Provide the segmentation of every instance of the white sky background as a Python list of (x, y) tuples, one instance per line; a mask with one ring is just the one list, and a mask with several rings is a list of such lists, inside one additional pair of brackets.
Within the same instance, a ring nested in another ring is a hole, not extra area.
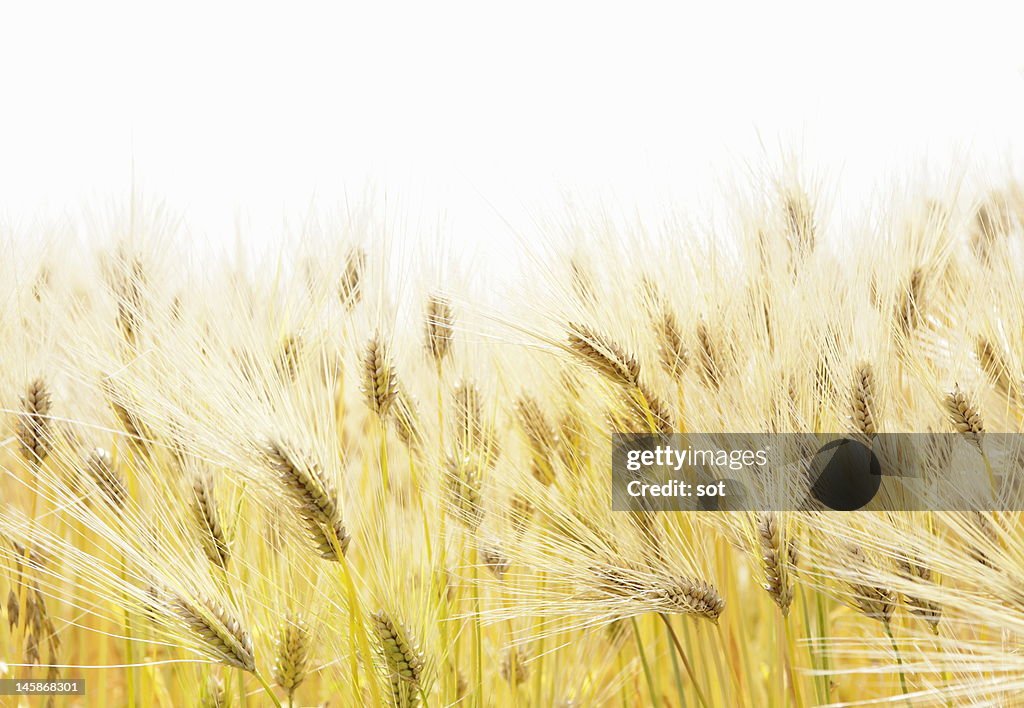
[(514, 241), (508, 223), (530, 238), (531, 216), (558, 203), (565, 190), (650, 208), (707, 198), (735, 172), (794, 151), (842, 193), (865, 193), (880, 179), (928, 162), (942, 166), (952, 154), (997, 165), (1015, 165), (1024, 132), (1024, 13), (1015, 3), (831, 3), (637, 3), (478, 2), (230, 3), (178, 1), (155, 6), (130, 2), (6, 3), (0, 22), (0, 212), (18, 221), (39, 212), (127, 198), (134, 161), (137, 184), (186, 215), (194, 239), (228, 243), (240, 219), (258, 244), (278, 234), (283, 215), (301, 213), (313, 199), (324, 208), (361, 195), (368, 182), (432, 237), (439, 219), (457, 244), (493, 239), (499, 252)]

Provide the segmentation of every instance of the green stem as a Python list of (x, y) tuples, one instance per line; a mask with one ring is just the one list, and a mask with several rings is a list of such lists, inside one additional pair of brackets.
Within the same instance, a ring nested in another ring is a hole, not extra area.
[[(826, 646), (829, 634), (827, 620), (827, 613), (825, 607), (825, 598), (822, 592), (815, 593), (818, 618), (818, 620), (821, 631), (822, 646)], [(823, 684), (826, 702), (831, 701), (831, 683), (828, 676), (830, 672), (830, 659), (828, 651), (822, 650), (819, 655), (825, 675), (823, 677)]]
[[(800, 604), (804, 625), (811, 632), (814, 626), (811, 622), (806, 593), (802, 585), (800, 588), (801, 600)], [(808, 644), (808, 652), (812, 668), (817, 675), (819, 668), (818, 656), (815, 647), (818, 638), (815, 632), (813, 633)], [(825, 694), (822, 688), (822, 676), (816, 675), (814, 678), (814, 685), (816, 697), (818, 703), (826, 703)]]
[[(375, 705), (383, 705), (378, 682), (372, 669), (369, 665), (369, 658), (371, 654), (369, 642), (362, 619), (362, 612), (348, 562), (341, 550), (340, 542), (333, 530), (329, 530), (329, 538), (339, 562), (342, 580), (345, 586), (349, 608), (349, 625), (350, 637), (361, 653), (368, 660), (366, 670), (369, 687), (373, 701)], [(359, 675), (358, 662), (354, 651), (351, 660), (353, 679), (358, 691), (358, 679)]]
[(473, 619), (474, 639), (474, 662), (475, 666), (477, 703), (481, 706), (485, 705), (483, 692), (482, 643), (480, 620), (480, 604), (478, 574), (478, 554), (474, 546), (471, 552), (472, 573), (474, 600), (474, 615)]
[(679, 664), (679, 659), (675, 652), (669, 652), (669, 654), (672, 664), (674, 678), (681, 708), (685, 708), (686, 704), (685, 696)]
[(386, 422), (383, 418), (379, 418), (380, 431), (379, 460), (385, 498), (390, 494), (390, 483), (388, 459), (387, 438), (387, 431)]
[(655, 706), (658, 702), (658, 697), (653, 678), (643, 645), (641, 637), (638, 623), (635, 617), (631, 618), (633, 631), (646, 680), (651, 698), (651, 704)]
[(237, 686), (239, 697), (240, 705), (244, 708), (248, 705), (248, 701), (247, 690), (245, 684), (245, 676), (243, 672), (237, 672)]
[(709, 705), (699, 685), (694, 671), (683, 649), (676, 633), (671, 624), (669, 617), (663, 613), (658, 613), (665, 625), (675, 648), (687, 672), (695, 690), (699, 702), (704, 708), (708, 708)]
[[(126, 664), (128, 664), (127, 675), (127, 695), (129, 708), (134, 708), (138, 705), (137, 686), (137, 675), (138, 669), (135, 665), (134, 646), (130, 610), (126, 607), (124, 611), (125, 641)], [(122, 553), (120, 572), (122, 582), (126, 581), (127, 573), (126, 562)]]
[[(902, 658), (889, 621), (884, 621), (883, 624), (885, 631), (891, 642), (899, 669), (899, 679), (902, 692), (905, 697), (908, 692)], [(908, 698), (907, 700), (908, 706), (913, 706)]]
[(258, 672), (253, 672), (264, 690), (270, 698), (276, 708), (282, 708), (282, 704), (264, 677)]

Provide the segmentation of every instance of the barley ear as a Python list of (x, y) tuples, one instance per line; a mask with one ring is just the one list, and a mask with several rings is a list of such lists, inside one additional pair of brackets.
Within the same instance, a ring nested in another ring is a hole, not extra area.
[(172, 606), (178, 616), (207, 649), (220, 663), (249, 672), (255, 672), (255, 659), (251, 635), (239, 619), (220, 603), (204, 596), (198, 596), (195, 602), (182, 597), (177, 597)]
[(311, 634), (309, 626), (301, 617), (294, 613), (289, 613), (282, 626), (278, 638), (276, 649), (276, 658), (273, 670), (274, 681), (289, 694), (289, 703), (293, 702), (295, 690), (304, 682), (308, 672), (311, 644)]
[(426, 345), (427, 352), (434, 361), (439, 368), (450, 352), (454, 328), (454, 316), (450, 301), (443, 297), (435, 295), (428, 299), (425, 321)]
[(968, 396), (956, 385), (952, 391), (945, 397), (945, 406), (949, 417), (955, 429), (980, 449), (981, 445), (981, 440), (985, 430), (983, 420), (977, 407), (973, 404)]
[(386, 417), (397, 394), (398, 381), (395, 370), (390, 360), (387, 348), (379, 336), (375, 335), (367, 344), (363, 356), (363, 367), (362, 371), (363, 385), (362, 390), (367, 400), (369, 406), (381, 419)]
[(230, 557), (229, 543), (221, 523), (219, 510), (212, 477), (209, 473), (203, 472), (195, 475), (192, 486), (193, 496), (191, 503), (194, 518), (198, 527), (201, 545), (209, 561), (219, 567), (226, 570)]
[(419, 693), (425, 661), (423, 653), (419, 648), (409, 628), (395, 622), (389, 614), (382, 610), (372, 614), (370, 620), (377, 642), (384, 675), (390, 687), (395, 705), (399, 708), (413, 708), (419, 704)]
[(639, 382), (640, 366), (636, 359), (613, 341), (585, 325), (569, 323), (568, 344), (570, 351), (582, 362), (613, 381), (617, 383), (635, 386)]
[(51, 393), (44, 379), (38, 377), (29, 384), (21, 400), (22, 405), (16, 432), (23, 457), (32, 464), (42, 464), (50, 452), (51, 442), (49, 414), (52, 406)]

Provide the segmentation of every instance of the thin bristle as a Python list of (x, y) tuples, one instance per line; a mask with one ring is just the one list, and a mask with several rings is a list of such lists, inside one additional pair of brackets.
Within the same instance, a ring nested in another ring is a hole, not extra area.
[(84, 463), (84, 471), (91, 479), (103, 495), (104, 500), (114, 508), (119, 509), (123, 507), (128, 496), (127, 484), (117, 469), (109, 452), (102, 448), (95, 448), (88, 455)]
[(993, 385), (1004, 397), (1011, 398), (1017, 396), (1017, 388), (1011, 376), (1009, 365), (994, 343), (983, 336), (977, 336), (975, 344), (975, 351), (982, 369)]

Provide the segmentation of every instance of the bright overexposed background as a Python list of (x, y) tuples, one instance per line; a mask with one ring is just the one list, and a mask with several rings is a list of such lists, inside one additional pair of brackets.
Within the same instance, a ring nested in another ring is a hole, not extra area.
[(884, 176), (927, 162), (942, 165), (951, 159), (1014, 166), (1024, 134), (1024, 11), (1014, 3), (826, 3), (380, 2), (189, 2), (7, 2), (0, 23), (0, 210), (6, 219), (125, 197), (133, 184), (185, 213), (196, 241), (232, 238), (242, 223), (255, 244), (275, 236), (286, 213), (357, 200), (368, 185), (425, 229), (441, 223), (456, 242), (509, 244), (513, 233), (528, 234), (531, 215), (568, 192), (601, 195), (644, 208), (702, 200), (727, 176), (788, 152), (797, 154), (845, 192), (863, 193)]

